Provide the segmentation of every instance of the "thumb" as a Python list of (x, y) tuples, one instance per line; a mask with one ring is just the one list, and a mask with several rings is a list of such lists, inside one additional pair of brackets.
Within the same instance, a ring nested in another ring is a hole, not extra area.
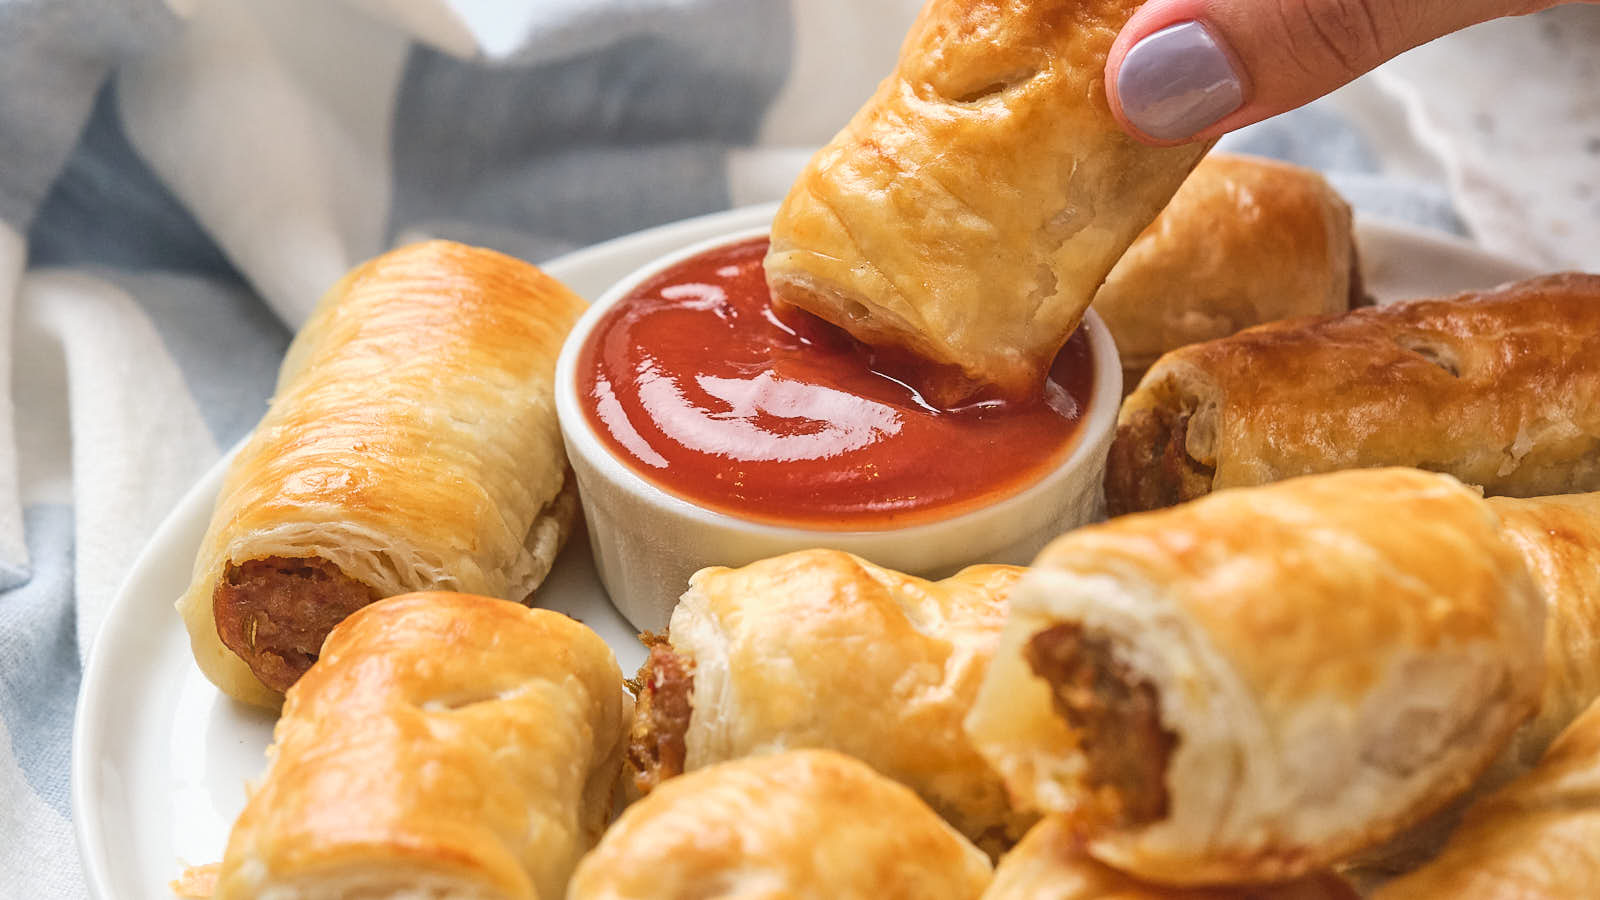
[(1332, 91), (1397, 54), (1455, 30), (1502, 15), (1527, 13), (1556, 3), (1525, 0), (1149, 0), (1134, 14), (1113, 45), (1106, 69), (1107, 92), (1114, 113), (1127, 131), (1153, 144), (1207, 139), (1299, 106)]

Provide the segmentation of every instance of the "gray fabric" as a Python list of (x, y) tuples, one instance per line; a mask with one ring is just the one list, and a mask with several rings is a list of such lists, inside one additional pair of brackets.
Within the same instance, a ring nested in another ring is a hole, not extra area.
[[(477, 242), (536, 259), (652, 225), (728, 206), (724, 156), (729, 148), (750, 144), (788, 67), (789, 25), (785, 6), (744, 0), (709, 0), (701, 3), (635, 2), (621, 39), (571, 54), (572, 32), (556, 29), (547, 44), (570, 52), (550, 61), (485, 69), (420, 46), (413, 49), (401, 86), (393, 140), (395, 194), (391, 233), (415, 228), (439, 235)], [(571, 29), (592, 29), (620, 18), (589, 13), (569, 23)]]
[(60, 506), (39, 506), (26, 509), (25, 520), (34, 574), (25, 584), (0, 593), (0, 719), (10, 734), (12, 754), (36, 795), (64, 817), (68, 817), (70, 802), (68, 776), (74, 701), (80, 680), (76, 634), (72, 610), (73, 576), (73, 510)]
[[(107, 81), (100, 89), (80, 140), (53, 183), (47, 178), (42, 183), (50, 186), (28, 231), (30, 267), (66, 266), (83, 264), (143, 269), (179, 270), (227, 279), (243, 284), (242, 280), (208, 235), (129, 144), (117, 111), (115, 82)], [(0, 167), (0, 178), (8, 171)]]
[(95, 269), (98, 274), (127, 291), (136, 300), (158, 330), (169, 354), (179, 365), (189, 389), (218, 446), (226, 448), (243, 438), (263, 415), (271, 395), (281, 359), (290, 341), (290, 332), (255, 295), (238, 282), (185, 273), (159, 271), (137, 272), (121, 269)]
[(0, 87), (0, 144), (0, 220), (25, 227), (74, 144), (105, 76), (117, 62), (152, 45), (176, 30), (176, 20), (162, 0), (0, 0)]
[(1358, 212), (1462, 235), (1468, 233), (1443, 186), (1401, 179), (1382, 173), (1381, 160), (1362, 135), (1322, 101), (1224, 136), (1218, 143), (1218, 150), (1272, 157), (1321, 170)]

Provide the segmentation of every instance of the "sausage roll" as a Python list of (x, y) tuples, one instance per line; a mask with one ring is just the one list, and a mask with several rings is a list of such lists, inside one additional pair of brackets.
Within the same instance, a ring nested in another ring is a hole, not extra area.
[(961, 730), (1006, 617), (1005, 595), (1023, 570), (1007, 566), (974, 566), (936, 583), (882, 569), (846, 553), (814, 549), (767, 559), (739, 569), (709, 568), (696, 573), (671, 618), (669, 637), (656, 641), (638, 679), (640, 691), (628, 755), (642, 792), (681, 772), (740, 757), (797, 748), (824, 748), (850, 754), (917, 791), (932, 807), (985, 849), (995, 853), (1019, 839), (1032, 818), (1012, 811), (1000, 779), (972, 747)]
[(1182, 346), (1223, 337), (1254, 325), (1292, 317), (1341, 313), (1367, 303), (1358, 265), (1350, 208), (1319, 173), (1301, 167), (1254, 157), (1214, 153), (1203, 159), (1165, 208), (1119, 260), (1092, 304), (1115, 339), (1124, 369), (1124, 385), (1130, 390), (1160, 355)]
[(901, 348), (935, 364), (938, 374), (918, 386), (947, 406), (992, 385), (1012, 397), (1037, 396), (1054, 356), (1074, 329), (1115, 262), (1167, 202), (1210, 145), (1203, 142), (1158, 149), (1133, 140), (1118, 125), (1109, 110), (1102, 81), (1109, 48), (1139, 0), (931, 0), (911, 28), (895, 70), (841, 132), (809, 162), (777, 212), (765, 269), (775, 303), (806, 309), (874, 345)]
[(1024, 840), (1002, 859), (982, 900), (1359, 900), (1354, 888), (1338, 876), (1325, 872), (1287, 883), (1268, 885), (1240, 885), (1205, 888), (1175, 888), (1141, 882), (1100, 863), (1084, 853), (1067, 820), (1058, 816), (1045, 819), (1028, 832)]
[(354, 270), (329, 291), (289, 349), (269, 411), (229, 467), (186, 594), (178, 601), (198, 664), (215, 685), (235, 698), (271, 707), (315, 659), (328, 630), (349, 613), (379, 598), (417, 590), (457, 590), (524, 602), (546, 575), (575, 518), (576, 501), (557, 425), (552, 387), (559, 346), (584, 305), (581, 299), (533, 266), (491, 251), (438, 241), (397, 249)]
[(1261, 484), (1301, 474), (1384, 465), (1409, 465), (1448, 473), (1497, 495), (1530, 496), (1600, 489), (1600, 275), (1551, 275), (1485, 292), (1357, 310), (1336, 317), (1300, 319), (1260, 326), (1236, 335), (1174, 351), (1159, 359), (1122, 406), (1106, 474), (1107, 505), (1111, 515), (1166, 506), (1224, 488)]
[(418, 592), (363, 607), (333, 629), (318, 662), (291, 688), (275, 731), (268, 771), (232, 830), (217, 884), (217, 900), (377, 897), (560, 898), (574, 865), (601, 835), (620, 776), (627, 715), (620, 671), (610, 650), (592, 630), (565, 616), (483, 596)]
[(1226, 491), (1185, 506), (1077, 530), (1048, 546), (1011, 594), (1012, 612), (966, 728), (977, 747), (1000, 772), (1018, 803), (1047, 813), (1070, 815), (1096, 859), (1145, 879), (1179, 885), (1295, 878), (1389, 836), (1437, 809), (1473, 782), (1535, 708), (1542, 680), (1543, 603), (1518, 554), (1499, 534), (1497, 519), (1476, 493), (1447, 476), (1406, 469), (1376, 469), (1309, 477), (1261, 488)]
[(670, 781), (627, 809), (575, 872), (566, 900), (757, 900), (978, 900), (992, 875), (988, 858), (953, 830), (908, 789), (880, 775), (861, 762), (828, 750), (801, 750), (717, 764)]
[(1513, 763), (1523, 768), (1534, 765), (1561, 731), (1600, 696), (1600, 493), (1524, 499), (1492, 498), (1488, 502), (1501, 520), (1506, 538), (1520, 553), (1546, 600), (1547, 621), (1544, 644), (1545, 680), (1538, 715), (1519, 731), (1513, 745)]
[(1556, 736), (1600, 695), (1600, 493), (1524, 499), (1497, 497), (1487, 501), (1501, 521), (1502, 533), (1519, 552), (1545, 601), (1544, 683), (1537, 713), (1517, 731), (1508, 747), (1470, 790), (1425, 822), (1411, 828), (1385, 844), (1362, 854), (1359, 863), (1377, 875), (1408, 871), (1437, 853), (1470, 804), (1528, 771), (1539, 760)]
[(1559, 900), (1593, 896), (1600, 881), (1600, 703), (1592, 705), (1560, 735), (1533, 771), (1473, 805), (1441, 854), (1421, 869), (1386, 884), (1374, 894), (1378, 900)]

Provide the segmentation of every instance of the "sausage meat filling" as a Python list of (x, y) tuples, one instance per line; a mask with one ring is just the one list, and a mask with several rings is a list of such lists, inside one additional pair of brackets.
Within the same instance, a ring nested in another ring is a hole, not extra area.
[(1162, 728), (1156, 691), (1112, 655), (1109, 641), (1086, 634), (1077, 624), (1062, 624), (1036, 634), (1026, 646), (1026, 659), (1033, 671), (1051, 685), (1054, 709), (1081, 735), (1081, 747), (1087, 758), (1086, 784), (1094, 792), (1093, 813), (1114, 827), (1134, 827), (1158, 821), (1167, 815), (1169, 805), (1164, 774), (1178, 737)]
[(683, 773), (686, 756), (686, 734), (692, 712), (693, 663), (677, 655), (664, 638), (647, 635), (645, 639), (650, 645), (650, 654), (637, 676), (637, 696), (627, 755), (636, 786), (641, 793), (647, 793), (665, 780)]
[(1114, 516), (1168, 507), (1209, 494), (1216, 471), (1192, 458), (1186, 449), (1190, 412), (1156, 407), (1139, 411), (1126, 423), (1119, 426), (1108, 456), (1105, 489), (1108, 515)]
[(328, 632), (350, 614), (379, 598), (374, 590), (343, 573), (336, 565), (316, 557), (292, 558), (274, 556), (229, 564), (213, 593), (213, 609), (218, 634), (224, 644), (247, 663), (264, 685), (280, 692), (286, 691), (316, 660)]

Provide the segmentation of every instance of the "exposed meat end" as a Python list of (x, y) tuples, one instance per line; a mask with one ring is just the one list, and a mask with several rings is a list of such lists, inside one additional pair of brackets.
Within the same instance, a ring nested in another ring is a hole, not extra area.
[(640, 793), (648, 793), (663, 781), (683, 773), (686, 756), (686, 735), (692, 713), (693, 664), (675, 653), (665, 639), (647, 634), (643, 638), (650, 646), (650, 654), (637, 676), (637, 697), (627, 753), (635, 784)]
[(1139, 411), (1126, 423), (1119, 426), (1108, 455), (1105, 483), (1107, 515), (1114, 516), (1169, 507), (1210, 493), (1216, 470), (1192, 458), (1185, 449), (1191, 412), (1156, 407)]
[(224, 644), (248, 664), (260, 682), (277, 691), (284, 692), (316, 661), (327, 632), (356, 610), (380, 598), (375, 590), (343, 573), (336, 565), (316, 557), (292, 558), (274, 556), (229, 564), (213, 593), (213, 609), (218, 634)]
[(1136, 827), (1161, 820), (1168, 814), (1168, 796), (1164, 776), (1178, 737), (1161, 726), (1158, 696), (1151, 685), (1114, 657), (1108, 640), (1087, 634), (1076, 624), (1062, 624), (1036, 634), (1026, 646), (1025, 657), (1032, 670), (1051, 685), (1054, 708), (1080, 735), (1080, 746), (1087, 759), (1086, 784), (1093, 794), (1084, 811), (1098, 825), (1120, 828)]

